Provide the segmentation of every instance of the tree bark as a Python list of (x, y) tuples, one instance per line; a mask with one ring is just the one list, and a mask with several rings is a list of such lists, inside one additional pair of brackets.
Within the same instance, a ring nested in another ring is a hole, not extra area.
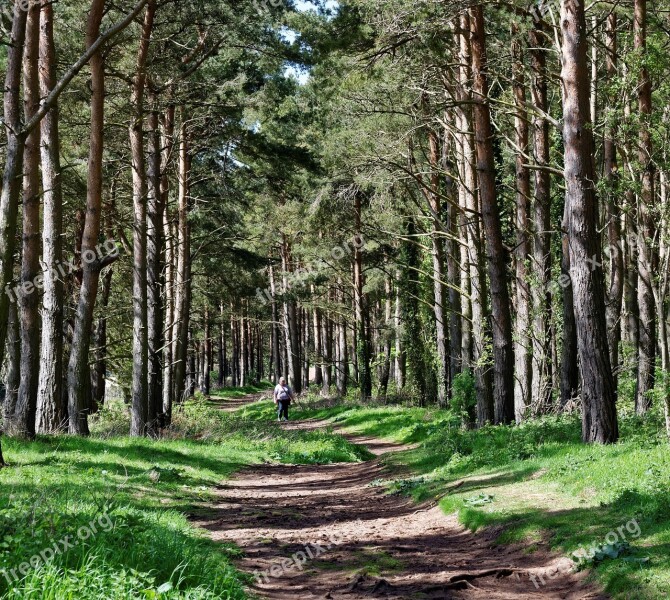
[[(94, 308), (98, 291), (100, 267), (97, 261), (82, 261), (82, 280), (75, 319), (74, 330), (68, 367), (68, 403), (69, 433), (88, 436), (88, 397), (90, 386), (90, 377), (88, 364)], [(91, 96), (91, 105), (90, 148), (88, 166), (86, 213), (81, 250), (83, 256), (87, 253), (94, 253), (100, 233), (102, 198), (102, 168), (104, 133), (104, 57), (99, 53), (95, 53), (90, 60), (91, 78), (90, 82)], [(93, 0), (87, 23), (86, 46), (91, 47), (99, 36), (101, 22), (104, 12), (105, 0)]]
[[(24, 148), (23, 205), (23, 238), (21, 277), (23, 289), (19, 302), (19, 312), (21, 335), (21, 375), (17, 401), (12, 427), (12, 434), (33, 439), (35, 433), (39, 371), (39, 343), (40, 339), (39, 294), (35, 286), (36, 278), (40, 271), (40, 179), (39, 172), (40, 150), (40, 128), (34, 128), (27, 137)], [(40, 95), (38, 70), (40, 19), (40, 4), (32, 3), (28, 11), (26, 30), (23, 77), (24, 85), (24, 108), (25, 120), (29, 121), (38, 109)]]
[(146, 67), (156, 8), (156, 0), (150, 0), (147, 5), (137, 56), (135, 75), (133, 79), (131, 98), (132, 115), (129, 130), (132, 168), (133, 208), (133, 332), (132, 351), (133, 355), (131, 421), (130, 436), (142, 436), (146, 434), (149, 414), (148, 397), (149, 378), (148, 373), (148, 328), (147, 253), (147, 194), (148, 190), (146, 160), (144, 146), (144, 97), (146, 81)]
[(657, 318), (653, 292), (654, 278), (658, 269), (658, 259), (655, 238), (655, 226), (652, 211), (654, 203), (654, 182), (655, 168), (652, 155), (653, 149), (651, 130), (652, 93), (651, 82), (647, 68), (644, 62), (647, 58), (646, 43), (647, 9), (645, 0), (634, 0), (634, 47), (642, 61), (640, 69), (637, 88), (640, 123), (638, 146), (638, 159), (642, 174), (637, 213), (638, 221), (637, 253), (639, 274), (637, 291), (639, 315), (639, 333), (638, 366), (635, 405), (637, 414), (645, 414), (651, 405), (650, 393), (654, 386), (657, 338)]
[(170, 185), (168, 170), (174, 146), (174, 127), (175, 107), (171, 103), (166, 109), (161, 120), (161, 166), (160, 189), (163, 218), (163, 240), (165, 263), (164, 287), (165, 293), (163, 364), (162, 403), (161, 426), (166, 427), (171, 421), (172, 405), (175, 393), (174, 384), (174, 359), (173, 351), (175, 346), (174, 333), (176, 314), (176, 267), (177, 247), (173, 220), (169, 211)]
[(585, 442), (612, 443), (619, 437), (615, 403), (616, 398), (608, 348), (605, 309), (604, 279), (600, 260), (601, 256), (597, 227), (598, 207), (594, 186), (593, 160), (593, 141), (589, 110), (589, 80), (586, 59), (586, 29), (583, 0), (561, 0), (561, 30), (563, 37), (562, 63), (564, 164), (566, 188), (566, 213), (571, 277), (575, 309), (575, 318), (582, 384), (583, 422), (583, 438)]
[(516, 177), (516, 219), (515, 223), (516, 235), (515, 261), (516, 275), (516, 334), (514, 354), (515, 360), (514, 414), (517, 423), (521, 423), (531, 402), (532, 370), (532, 342), (530, 333), (531, 319), (531, 295), (527, 265), (531, 254), (529, 212), (530, 214), (530, 172), (524, 165), (529, 145), (528, 115), (526, 109), (526, 93), (522, 50), (519, 38), (518, 24), (512, 23), (513, 90), (515, 101), (516, 163), (515, 167)]
[(474, 143), (472, 113), (470, 19), (468, 12), (463, 12), (460, 17), (459, 74), (460, 103), (457, 114), (460, 118), (462, 161), (461, 183), (459, 196), (465, 227), (464, 235), (468, 254), (466, 265), (470, 287), (470, 304), (472, 339), (472, 353), (467, 356), (472, 361), (468, 365), (474, 374), (477, 403), (476, 408), (476, 418), (479, 426), (492, 421), (494, 416), (492, 380), (490, 368), (485, 359), (489, 340), (488, 330), (489, 314), (486, 299), (488, 295), (480, 226), (481, 213), (478, 199), (474, 155)]
[[(63, 402), (63, 319), (64, 288), (58, 269), (63, 262), (62, 243), (63, 217), (60, 153), (59, 115), (58, 104), (56, 101), (41, 123), (41, 159), (44, 211), (43, 224), (43, 250), (44, 292), (42, 300), (42, 332), (37, 404), (37, 433), (55, 433), (64, 429), (66, 418), (66, 408)], [(47, 96), (56, 84), (56, 54), (54, 40), (54, 24), (53, 3), (45, 2), (41, 9), (41, 17), (39, 51), (39, 76), (41, 97)]]
[(18, 209), (22, 181), (20, 175), (22, 171), (26, 135), (21, 129), (21, 71), (25, 39), (27, 14), (22, 8), (20, 0), (15, 0), (10, 42), (7, 51), (5, 83), (3, 96), (4, 112), (4, 127), (6, 134), (5, 165), (0, 196), (0, 263), (2, 267), (2, 283), (3, 293), (0, 293), (0, 364), (3, 363), (7, 333), (10, 304), (18, 299), (10, 296), (9, 288), (14, 276), (14, 258)]
[(113, 273), (110, 267), (102, 277), (102, 285), (100, 293), (100, 307), (101, 313), (98, 318), (95, 330), (95, 360), (92, 377), (92, 401), (91, 412), (94, 413), (98, 411), (100, 407), (104, 405), (106, 388), (107, 364), (107, 311), (109, 303)]
[(172, 350), (174, 369), (174, 399), (178, 402), (182, 401), (186, 392), (186, 375), (188, 344), (188, 316), (190, 277), (190, 226), (188, 222), (188, 209), (190, 189), (190, 179), (191, 159), (189, 151), (188, 134), (186, 124), (183, 119), (183, 107), (182, 109), (182, 121), (180, 129), (179, 163), (177, 223), (176, 260), (174, 314), (172, 334), (173, 346)]
[[(621, 314), (623, 293), (624, 271), (623, 252), (621, 234), (621, 214), (619, 205), (618, 174), (616, 139), (616, 127), (612, 126), (606, 133), (604, 141), (604, 174), (607, 187), (606, 207), (607, 213), (607, 227), (610, 253), (609, 257), (610, 267), (610, 278), (606, 312), (609, 350), (615, 385), (617, 390), (617, 372), (619, 361), (619, 345), (621, 338)], [(610, 83), (617, 77), (617, 13), (613, 11), (608, 15), (606, 24), (605, 57), (607, 78)]]
[(287, 353), (288, 381), (290, 387), (297, 393), (301, 392), (300, 359), (300, 355), (296, 304), (295, 300), (292, 296), (289, 286), (289, 277), (292, 271), (292, 261), (290, 243), (284, 238), (282, 244), (282, 282), (284, 329)]
[(471, 9), (471, 52), (473, 83), (474, 119), (475, 124), (477, 167), (484, 234), (486, 240), (492, 311), (494, 378), (494, 421), (497, 425), (514, 421), (514, 363), (510, 303), (501, 225), (496, 190), (496, 181), (490, 109), (488, 95), (486, 41), (483, 6), (478, 4)]
[(18, 306), (16, 302), (11, 302), (9, 306), (7, 338), (6, 342), (7, 346), (7, 370), (5, 383), (6, 393), (4, 407), (3, 422), (9, 425), (14, 415), (20, 382), (20, 361), (21, 351), (20, 334), (18, 316)]
[[(445, 283), (446, 278), (444, 234), (440, 217), (442, 210), (440, 198), (440, 146), (437, 134), (429, 124), (428, 129), (428, 155), (431, 172), (429, 187), (421, 186), (429, 207), (431, 226), (433, 297), (433, 310), (435, 323), (437, 356), (437, 401), (439, 406), (446, 407), (448, 399), (449, 377), (449, 364), (447, 346), (446, 301), (447, 297)], [(427, 100), (425, 94), (422, 102), (427, 110)]]
[[(356, 343), (356, 352), (358, 360), (359, 378), (359, 387), (362, 400), (372, 396), (372, 378), (370, 360), (370, 347), (367, 328), (366, 329), (367, 313), (366, 299), (364, 293), (363, 255), (361, 245), (357, 242), (354, 249), (353, 274), (355, 317), (357, 338)], [(355, 236), (358, 241), (362, 240), (362, 207), (361, 194), (356, 192), (354, 200), (354, 226)]]
[[(552, 336), (551, 323), (551, 310), (552, 304), (550, 287), (552, 263), (551, 250), (551, 176), (547, 170), (541, 168), (534, 171), (533, 218), (533, 266), (537, 276), (537, 283), (532, 287), (533, 301), (532, 396), (531, 402), (538, 412), (545, 412), (551, 402), (553, 367), (551, 357)], [(534, 163), (541, 167), (549, 166), (550, 152), (549, 123), (543, 115), (549, 112), (547, 85), (547, 28), (542, 17), (537, 13), (533, 20), (533, 26), (529, 35), (529, 49), (532, 78), (531, 92), (533, 105), (538, 109), (539, 113), (534, 115), (532, 119)]]

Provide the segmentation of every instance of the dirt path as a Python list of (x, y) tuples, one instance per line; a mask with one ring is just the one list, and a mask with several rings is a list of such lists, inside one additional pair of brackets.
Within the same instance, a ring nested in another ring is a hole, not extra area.
[[(364, 463), (317, 466), (262, 465), (244, 470), (217, 490), (217, 499), (204, 518), (200, 516), (197, 524), (209, 530), (214, 540), (236, 542), (246, 554), (237, 564), (240, 569), (256, 575), (252, 591), (262, 598), (274, 599), (313, 598), (357, 600), (363, 598), (408, 599), (468, 598), (479, 599), (602, 599), (607, 598), (585, 583), (583, 574), (555, 572), (560, 560), (541, 549), (529, 555), (523, 547), (494, 545), (495, 532), (474, 536), (434, 505), (418, 506), (404, 497), (387, 495), (374, 481), (389, 478), (378, 458)], [(386, 453), (401, 450), (402, 446), (361, 438), (350, 438), (356, 443), (364, 443), (379, 457)], [(291, 428), (321, 427), (317, 421), (287, 424)]]

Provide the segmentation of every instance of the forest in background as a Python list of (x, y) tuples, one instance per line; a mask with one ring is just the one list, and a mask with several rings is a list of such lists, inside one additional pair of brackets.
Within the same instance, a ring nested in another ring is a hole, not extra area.
[(285, 375), (297, 393), (313, 385), (325, 395), (396, 399), (454, 409), (466, 427), (515, 423), (553, 412), (580, 412), (585, 442), (614, 443), (618, 438), (617, 414), (664, 409), (670, 434), (668, 232), (668, 11), (662, 2), (563, 3), (457, 3), (446, 1), (251, 2), (143, 0), (112, 5), (104, 0), (44, 2), (18, 0), (3, 12), (4, 132), (0, 235), (3, 293), (0, 297), (0, 352), (3, 366), (5, 434), (30, 438), (39, 433), (88, 434), (88, 417), (101, 409), (113, 382), (131, 408), (131, 436), (157, 436), (170, 424), (174, 404), (227, 383), (240, 386)]

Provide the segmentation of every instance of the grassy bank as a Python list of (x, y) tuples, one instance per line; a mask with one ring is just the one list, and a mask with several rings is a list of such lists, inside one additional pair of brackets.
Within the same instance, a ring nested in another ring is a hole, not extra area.
[(181, 598), (188, 599), (245, 598), (245, 578), (230, 565), (237, 549), (212, 543), (188, 523), (187, 517), (211, 498), (211, 488), (245, 465), (266, 461), (317, 463), (360, 460), (367, 454), (338, 436), (325, 432), (283, 432), (276, 424), (249, 420), (225, 413), (205, 402), (191, 402), (175, 414), (174, 426), (162, 440), (131, 439), (120, 434), (128, 431), (127, 411), (123, 405), (110, 405), (93, 423), (93, 435), (86, 439), (65, 436), (43, 437), (32, 443), (3, 439), (3, 449), (11, 467), (0, 470), (0, 597), (36, 599)]
[[(583, 445), (580, 440), (580, 424), (577, 417), (549, 417), (517, 427), (487, 427), (478, 431), (462, 430), (459, 419), (446, 411), (386, 406), (324, 405), (324, 401), (303, 402), (295, 418), (328, 418), (348, 431), (419, 444), (416, 448), (387, 458), (391, 472), (407, 474), (384, 481), (390, 492), (410, 494), (417, 500), (436, 498), (447, 513), (457, 512), (461, 522), (473, 531), (488, 525), (500, 528), (499, 541), (526, 544), (529, 552), (543, 544), (567, 556), (595, 547), (599, 550), (593, 560), (581, 560), (581, 567), (593, 567), (598, 580), (616, 598), (663, 599), (670, 597), (670, 447), (663, 435), (659, 414), (644, 420), (631, 416), (621, 418), (621, 442), (609, 447)], [(257, 406), (248, 408), (247, 413), (261, 415), (264, 408)]]

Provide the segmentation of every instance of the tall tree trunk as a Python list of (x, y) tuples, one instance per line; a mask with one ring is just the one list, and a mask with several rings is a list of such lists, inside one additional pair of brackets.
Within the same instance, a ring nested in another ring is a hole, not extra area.
[[(223, 318), (219, 328), (219, 337), (218, 360), (218, 385), (220, 388), (226, 386), (226, 340)], [(223, 304), (221, 304), (221, 309), (223, 308)]]
[[(604, 174), (607, 185), (606, 209), (607, 213), (607, 225), (610, 253), (610, 278), (606, 317), (607, 317), (608, 343), (610, 354), (610, 362), (613, 370), (615, 389), (617, 388), (617, 372), (619, 361), (619, 345), (621, 337), (621, 316), (624, 275), (624, 266), (621, 233), (621, 216), (619, 204), (617, 153), (615, 138), (617, 133), (614, 125), (606, 133), (604, 141)], [(617, 76), (617, 15), (615, 11), (611, 11), (607, 18), (606, 29), (606, 70), (608, 82), (613, 82)]]
[(274, 382), (277, 384), (283, 373), (282, 356), (280, 351), (279, 314), (276, 298), (276, 285), (273, 266), (270, 266), (269, 271), (272, 302), (272, 334), (273, 354), (275, 358), (274, 371)]
[(163, 240), (165, 263), (164, 287), (165, 293), (163, 367), (163, 387), (161, 425), (166, 426), (170, 424), (172, 405), (175, 393), (174, 386), (174, 359), (173, 351), (175, 346), (174, 333), (174, 325), (176, 317), (176, 263), (177, 251), (176, 236), (174, 232), (174, 224), (169, 211), (170, 183), (168, 171), (174, 145), (174, 123), (175, 109), (174, 105), (169, 105), (165, 110), (161, 123), (161, 177), (160, 184), (161, 204), (163, 212)]
[(321, 323), (322, 323), (321, 332), (324, 362), (322, 374), (322, 395), (326, 397), (330, 395), (332, 372), (333, 343), (332, 334), (332, 322), (328, 317), (328, 313), (326, 313), (322, 316)]
[(534, 163), (541, 168), (534, 170), (533, 218), (533, 266), (537, 276), (537, 282), (532, 287), (533, 305), (532, 394), (531, 404), (540, 412), (544, 412), (549, 406), (551, 402), (553, 368), (552, 370), (551, 348), (554, 341), (551, 334), (551, 309), (552, 305), (550, 285), (552, 264), (551, 255), (551, 175), (544, 167), (549, 167), (550, 153), (549, 124), (544, 115), (549, 112), (547, 88), (547, 28), (540, 14), (535, 14), (532, 28), (529, 35), (529, 49), (532, 76), (531, 91), (533, 105), (539, 110), (532, 119)]
[(177, 217), (177, 231), (175, 247), (176, 257), (176, 262), (173, 329), (172, 329), (174, 376), (174, 400), (178, 402), (182, 401), (186, 392), (186, 365), (188, 346), (188, 300), (190, 252), (190, 227), (188, 221), (188, 208), (190, 189), (190, 176), (191, 160), (187, 136), (188, 134), (186, 124), (183, 119), (183, 107), (181, 113), (182, 120), (179, 137), (180, 141), (179, 152), (179, 181)]
[(474, 373), (477, 402), (476, 412), (478, 425), (482, 426), (487, 422), (492, 422), (494, 417), (492, 379), (489, 365), (483, 363), (489, 342), (488, 333), (487, 281), (484, 266), (484, 254), (481, 241), (480, 214), (474, 159), (474, 143), (472, 113), (471, 74), (470, 15), (465, 11), (460, 17), (459, 74), (460, 105), (458, 111), (460, 119), (462, 162), (461, 188), (459, 196), (462, 203), (463, 218), (466, 225), (464, 233), (468, 253), (467, 266), (469, 273), (472, 340), (472, 362), (468, 364)]
[[(69, 432), (73, 434), (88, 435), (88, 398), (90, 383), (88, 360), (92, 329), (94, 307), (98, 291), (100, 267), (97, 261), (82, 261), (82, 280), (76, 314), (68, 368), (68, 404)], [(82, 254), (89, 252), (94, 253), (100, 235), (102, 199), (102, 169), (104, 130), (104, 56), (97, 52), (90, 60), (91, 117), (88, 170), (86, 213), (81, 250)], [(101, 21), (104, 13), (105, 0), (93, 0), (88, 18), (86, 39), (88, 48), (92, 46), (99, 34)]]
[(382, 330), (382, 356), (383, 356), (379, 383), (378, 396), (386, 398), (388, 391), (388, 385), (390, 374), (392, 342), (392, 298), (393, 288), (391, 279), (388, 275), (385, 279), (384, 316), (384, 322)]
[(157, 1), (150, 0), (147, 6), (138, 50), (135, 74), (132, 86), (131, 99), (132, 115), (129, 130), (132, 166), (133, 200), (133, 338), (132, 348), (133, 358), (131, 421), (130, 432), (131, 436), (142, 436), (146, 434), (148, 414), (148, 349), (147, 276), (147, 191), (148, 191), (143, 122), (144, 116), (144, 96), (146, 80), (146, 66)]
[(585, 442), (612, 443), (619, 437), (615, 403), (616, 396), (607, 343), (604, 280), (600, 259), (601, 255), (597, 228), (598, 206), (594, 186), (593, 160), (593, 141), (589, 110), (589, 80), (586, 59), (586, 29), (583, 0), (561, 0), (561, 29), (563, 36), (562, 64), (564, 165), (566, 188), (566, 213), (571, 277), (575, 309), (575, 318), (582, 385), (583, 419), (583, 438)]
[(641, 61), (637, 91), (638, 95), (638, 110), (640, 118), (638, 148), (638, 161), (642, 169), (641, 186), (637, 209), (638, 225), (637, 250), (639, 279), (638, 284), (639, 332), (638, 367), (635, 405), (637, 414), (645, 414), (651, 403), (649, 392), (654, 388), (657, 336), (657, 318), (653, 292), (654, 278), (658, 269), (658, 260), (655, 237), (655, 226), (652, 211), (654, 204), (654, 178), (655, 168), (652, 155), (653, 149), (652, 144), (651, 127), (652, 95), (651, 82), (645, 61), (647, 59), (646, 40), (647, 11), (646, 0), (634, 0), (634, 45)]
[(476, 139), (477, 166), (484, 235), (486, 239), (491, 298), (492, 316), (494, 375), (494, 421), (497, 425), (514, 421), (514, 363), (510, 303), (501, 224), (496, 192), (495, 169), (490, 109), (488, 95), (486, 41), (483, 6), (478, 4), (471, 9), (471, 53), (473, 82), (474, 116)]
[(284, 297), (284, 328), (287, 353), (288, 381), (292, 389), (297, 393), (301, 392), (300, 359), (299, 338), (298, 334), (297, 313), (296, 301), (292, 296), (289, 286), (289, 278), (292, 271), (292, 260), (290, 244), (285, 238), (282, 244), (282, 294)]
[(163, 215), (165, 208), (164, 197), (161, 191), (161, 146), (158, 110), (156, 96), (152, 94), (151, 101), (152, 107), (148, 120), (149, 135), (147, 181), (148, 185), (147, 196), (147, 324), (148, 350), (148, 433), (153, 436), (158, 434), (162, 409), (162, 351), (165, 343), (163, 333), (165, 326), (163, 311), (161, 272), (161, 257), (163, 250)]
[[(23, 205), (23, 238), (21, 277), (23, 292), (20, 296), (19, 312), (21, 335), (21, 378), (12, 428), (14, 434), (31, 438), (35, 436), (35, 427), (39, 370), (39, 349), (40, 333), (39, 310), (39, 292), (33, 285), (40, 270), (40, 180), (39, 172), (40, 150), (40, 128), (34, 128), (27, 137), (24, 149)], [(26, 123), (37, 111), (40, 99), (38, 69), (40, 20), (40, 5), (33, 2), (28, 10), (24, 57), (24, 110)]]
[[(359, 378), (359, 387), (362, 400), (369, 398), (372, 394), (372, 381), (370, 359), (370, 347), (367, 328), (366, 329), (367, 312), (366, 299), (364, 293), (363, 255), (361, 245), (357, 242), (354, 249), (353, 273), (354, 293), (355, 317), (357, 338), (356, 343), (356, 353), (358, 358)], [(361, 194), (356, 192), (354, 200), (354, 230), (357, 241), (362, 239), (362, 209)]]
[(514, 409), (516, 423), (522, 423), (531, 400), (532, 370), (532, 343), (530, 334), (531, 316), (531, 303), (529, 277), (527, 265), (531, 252), (529, 231), (530, 195), (530, 172), (524, 165), (529, 145), (529, 136), (528, 119), (526, 108), (526, 93), (522, 50), (519, 38), (518, 25), (514, 22), (512, 26), (513, 88), (516, 112), (515, 116), (516, 144), (516, 242), (515, 257), (516, 279), (516, 317)]
[(321, 386), (323, 383), (323, 352), (320, 333), (321, 331), (321, 324), (322, 316), (320, 311), (315, 307), (312, 311), (314, 347), (315, 359), (315, 373), (314, 382), (316, 386)]
[(3, 293), (0, 293), (0, 365), (3, 363), (7, 333), (9, 306), (15, 299), (10, 299), (9, 288), (14, 276), (14, 258), (19, 199), (21, 193), (23, 160), (26, 135), (22, 130), (21, 109), (21, 71), (25, 39), (27, 14), (20, 0), (15, 0), (10, 41), (7, 50), (5, 84), (3, 97), (4, 111), (4, 127), (6, 134), (5, 164), (0, 195), (0, 263), (2, 267), (2, 283)]
[[(44, 211), (43, 226), (43, 270), (44, 291), (42, 301), (42, 335), (40, 353), (40, 368), (37, 399), (37, 432), (42, 433), (53, 433), (59, 431), (65, 426), (66, 408), (63, 402), (63, 319), (64, 287), (57, 270), (63, 261), (62, 244), (63, 215), (62, 210), (62, 187), (60, 157), (59, 112), (56, 102), (41, 122), (41, 159)], [(39, 67), (40, 95), (46, 98), (56, 83), (56, 55), (53, 32), (54, 16), (52, 2), (42, 4), (39, 49)]]
[(211, 372), (212, 368), (211, 359), (211, 326), (209, 308), (206, 307), (204, 316), (205, 322), (205, 329), (204, 333), (205, 337), (204, 341), (205, 353), (203, 369), (204, 378), (203, 385), (203, 392), (205, 395), (209, 395), (211, 390)]
[(570, 262), (569, 239), (567, 232), (568, 217), (567, 212), (568, 206), (566, 203), (563, 224), (561, 266), (561, 273), (564, 282), (569, 284), (563, 286), (563, 337), (561, 361), (561, 378), (560, 382), (561, 406), (564, 407), (578, 395), (579, 379), (577, 334), (575, 316), (573, 293), (573, 287), (569, 285), (570, 277)]
[[(402, 317), (402, 307), (400, 286), (396, 286), (394, 317), (395, 333), (395, 366), (394, 364), (396, 392), (400, 392), (405, 386), (406, 362), (406, 356), (404, 346), (404, 337)], [(344, 342), (346, 351), (346, 326), (342, 322), (342, 336), (345, 340)], [(400, 280), (400, 272), (396, 272), (396, 281)], [(344, 321), (342, 317), (339, 321)], [(340, 368), (337, 369), (339, 374)], [(338, 386), (338, 394), (339, 392), (339, 384)]]
[[(439, 406), (445, 407), (448, 400), (449, 366), (447, 347), (446, 301), (446, 286), (444, 232), (441, 225), (440, 176), (440, 145), (436, 132), (429, 125), (428, 130), (429, 150), (428, 154), (431, 172), (429, 189), (423, 188), (431, 216), (431, 234), (433, 270), (432, 274), (433, 284), (433, 310), (435, 322), (437, 357), (437, 401)], [(427, 100), (424, 94), (423, 104), (426, 111)]]

